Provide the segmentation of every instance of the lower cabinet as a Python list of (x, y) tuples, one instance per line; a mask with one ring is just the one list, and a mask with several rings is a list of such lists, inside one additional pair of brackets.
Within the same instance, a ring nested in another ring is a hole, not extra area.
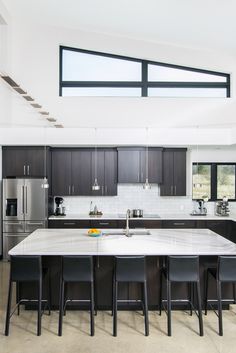
[(162, 223), (162, 228), (178, 229), (185, 228), (196, 228), (196, 221), (194, 220), (163, 220)]
[(210, 221), (206, 221), (206, 228), (207, 228), (224, 237), (227, 239), (231, 240), (230, 231), (230, 221), (224, 220), (208, 220)]
[(80, 229), (86, 228), (90, 228), (90, 221), (88, 220), (63, 220), (59, 219), (61, 220), (49, 220), (48, 223), (48, 228), (76, 228), (74, 229), (82, 228)]

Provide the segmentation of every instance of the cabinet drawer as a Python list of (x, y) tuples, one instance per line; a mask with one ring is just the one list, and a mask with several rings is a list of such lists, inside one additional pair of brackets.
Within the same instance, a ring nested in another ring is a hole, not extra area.
[(162, 227), (165, 228), (195, 228), (196, 226), (196, 221), (192, 220), (186, 220), (188, 221), (182, 220), (165, 220), (167, 221), (162, 221)]
[(118, 222), (115, 220), (91, 220), (91, 228), (118, 228)]
[(69, 228), (73, 229), (84, 228), (90, 228), (90, 221), (84, 220), (49, 220), (48, 225), (49, 228)]

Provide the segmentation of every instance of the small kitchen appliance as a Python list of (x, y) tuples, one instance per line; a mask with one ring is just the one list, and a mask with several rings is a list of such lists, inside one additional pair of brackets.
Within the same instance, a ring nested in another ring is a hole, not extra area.
[(56, 205), (55, 214), (57, 216), (65, 216), (65, 207), (62, 206), (62, 205), (64, 201), (65, 200), (61, 197), (55, 197), (55, 201)]
[(132, 217), (137, 218), (142, 218), (143, 216), (143, 210), (141, 209), (133, 209), (132, 212)]
[(215, 214), (218, 216), (229, 216), (230, 213), (229, 206), (228, 198), (224, 196), (222, 200), (223, 201), (220, 201), (216, 202)]

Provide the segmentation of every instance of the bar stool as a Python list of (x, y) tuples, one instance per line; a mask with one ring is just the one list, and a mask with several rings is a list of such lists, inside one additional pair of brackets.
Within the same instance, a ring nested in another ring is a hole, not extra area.
[[(94, 336), (94, 309), (95, 305), (94, 294), (94, 281), (93, 256), (63, 256), (62, 259), (61, 275), (60, 284), (60, 293), (59, 314), (59, 318), (58, 335), (62, 336), (63, 315), (65, 312), (66, 306), (68, 302), (90, 302), (90, 330), (91, 336)], [(90, 283), (90, 300), (80, 300), (68, 299), (65, 295), (65, 284), (72, 282), (86, 282)]]
[[(11, 256), (9, 286), (7, 307), (5, 329), (5, 335), (8, 336), (9, 334), (10, 318), (14, 313), (17, 308), (19, 313), (19, 306), (28, 302), (38, 302), (37, 327), (37, 335), (40, 336), (41, 334), (41, 317), (44, 310), (42, 312), (42, 302), (46, 302), (48, 306), (50, 315), (51, 297), (51, 287), (49, 282), (48, 288), (48, 292), (49, 291), (47, 300), (42, 299), (42, 287), (43, 277), (48, 273), (47, 269), (42, 270), (42, 265), (41, 256)], [(20, 284), (25, 282), (29, 282), (36, 283), (38, 288), (38, 299), (20, 299), (19, 288)], [(13, 282), (17, 283), (16, 284), (17, 293), (17, 302), (15, 307), (11, 313), (12, 292), (13, 286)], [(50, 283), (50, 276), (49, 281)]]
[[(217, 267), (211, 268), (206, 269), (206, 275), (205, 298), (205, 315), (207, 315), (207, 305), (208, 303), (212, 306), (210, 303), (216, 300), (208, 300), (208, 290), (209, 274), (216, 280), (217, 293), (218, 315), (219, 335), (223, 337), (223, 331), (222, 308), (222, 302), (235, 303), (236, 301), (235, 293), (236, 273), (236, 256), (219, 256), (218, 259)], [(222, 292), (221, 294), (222, 287), (222, 283), (227, 283), (225, 282), (232, 283), (233, 289), (233, 299), (222, 299)]]
[[(171, 302), (179, 302), (180, 300), (173, 300), (171, 298), (171, 282), (185, 282), (189, 284), (188, 288), (189, 292), (187, 300), (182, 300), (180, 302), (188, 302), (190, 309), (190, 315), (192, 315), (192, 308), (198, 317), (199, 322), (199, 326), (200, 336), (203, 336), (203, 326), (201, 306), (200, 280), (199, 271), (199, 256), (167, 256), (167, 267), (163, 267), (161, 270), (160, 285), (160, 293), (159, 300), (160, 316), (161, 312), (163, 303), (162, 294), (162, 277), (165, 276), (167, 283), (167, 320), (168, 336), (171, 336)], [(192, 301), (194, 289), (196, 289), (197, 308), (198, 312), (194, 308)]]
[[(149, 335), (148, 307), (147, 296), (146, 270), (145, 256), (115, 256), (115, 264), (113, 276), (113, 336), (117, 336), (117, 305), (120, 301), (118, 298), (118, 286), (119, 282), (136, 282), (142, 284), (142, 300), (138, 300), (141, 302), (144, 316), (145, 328), (145, 336)], [(131, 300), (127, 300), (128, 303)]]

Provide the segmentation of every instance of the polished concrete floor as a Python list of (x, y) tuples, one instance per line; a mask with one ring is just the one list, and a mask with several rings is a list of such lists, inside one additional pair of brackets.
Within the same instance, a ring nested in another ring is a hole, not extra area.
[(209, 312), (207, 317), (204, 316), (204, 324), (205, 334), (203, 338), (198, 335), (198, 324), (196, 316), (190, 317), (187, 312), (173, 312), (173, 320), (172, 324), (173, 336), (169, 338), (166, 334), (166, 317), (164, 313), (161, 317), (155, 312), (150, 312), (150, 337), (145, 337), (143, 333), (144, 329), (142, 313), (132, 312), (124, 312), (120, 311), (118, 314), (118, 335), (116, 338), (112, 336), (112, 318), (109, 312), (99, 312), (96, 318), (95, 337), (89, 336), (89, 316), (88, 312), (79, 311), (75, 312), (68, 312), (64, 320), (63, 331), (63, 337), (57, 337), (58, 312), (53, 312), (51, 316), (44, 315), (42, 323), (42, 336), (36, 337), (36, 312), (31, 312), (22, 310), (20, 316), (14, 315), (11, 320), (10, 333), (9, 338), (3, 335), (4, 329), (6, 300), (7, 294), (9, 264), (0, 262), (0, 353), (71, 353), (73, 352), (84, 353), (167, 353), (171, 352), (178, 353), (213, 353), (217, 352), (226, 353), (236, 353), (236, 311), (232, 305), (231, 311), (224, 311), (224, 337), (219, 337), (217, 331), (217, 317), (213, 312)]

